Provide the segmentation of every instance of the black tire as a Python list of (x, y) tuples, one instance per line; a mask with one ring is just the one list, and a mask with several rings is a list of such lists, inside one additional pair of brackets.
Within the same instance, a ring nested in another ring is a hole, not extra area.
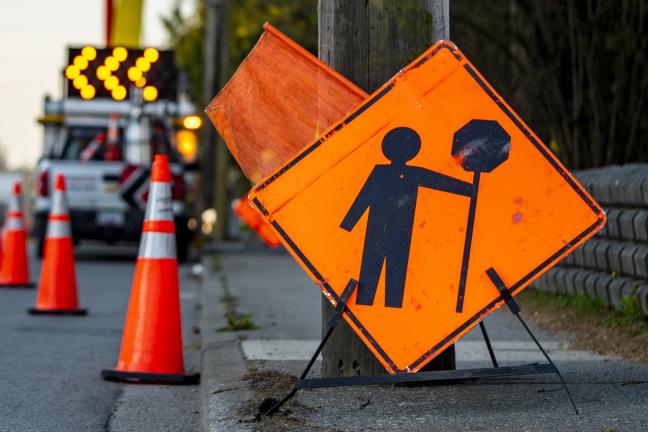
[(45, 240), (47, 224), (47, 212), (40, 212), (35, 215), (34, 221), (34, 225), (32, 230), (32, 234), (36, 241), (36, 253), (38, 258), (42, 259), (43, 256)]
[(38, 236), (37, 239), (36, 251), (38, 259), (42, 259), (44, 255), (44, 251), (45, 239), (46, 238)]
[(177, 241), (177, 259), (178, 263), (185, 263), (188, 261), (189, 253), (189, 239), (178, 236)]
[(175, 218), (176, 232), (176, 239), (177, 259), (179, 263), (186, 263), (189, 258), (190, 245), (193, 239), (193, 232), (188, 229), (186, 216), (180, 216)]

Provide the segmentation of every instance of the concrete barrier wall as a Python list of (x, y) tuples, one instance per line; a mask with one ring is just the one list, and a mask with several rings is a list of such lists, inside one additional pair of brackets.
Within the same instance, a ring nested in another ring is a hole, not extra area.
[(648, 164), (621, 165), (576, 172), (576, 177), (604, 208), (608, 218), (606, 226), (595, 236), (536, 281), (533, 286), (543, 290), (571, 295), (585, 295), (599, 300), (611, 307), (621, 310), (624, 304), (624, 298), (636, 296), (644, 314), (648, 318)]

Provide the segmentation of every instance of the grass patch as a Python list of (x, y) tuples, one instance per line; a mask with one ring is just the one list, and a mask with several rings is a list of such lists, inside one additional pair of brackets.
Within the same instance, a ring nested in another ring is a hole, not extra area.
[(218, 272), (216, 273), (222, 272), (222, 264), (219, 256), (218, 255), (214, 255), (211, 259), (211, 263), (213, 271)]
[(228, 291), (224, 292), (226, 293), (223, 293), (219, 300), (221, 303), (230, 304), (235, 302), (237, 298)]
[(522, 298), (534, 301), (538, 304), (562, 308), (568, 308), (580, 314), (584, 314), (609, 312), (609, 308), (601, 301), (585, 295), (573, 296), (549, 292), (532, 288), (527, 290), (522, 294)]
[(529, 316), (542, 327), (551, 330), (571, 334), (573, 348), (602, 353), (640, 362), (648, 363), (648, 320), (644, 315), (636, 292), (624, 298), (621, 310), (612, 309), (600, 300), (583, 295), (571, 296), (529, 288), (515, 298), (520, 302), (523, 316)]
[(556, 293), (547, 292), (533, 288), (525, 291), (523, 298), (530, 300), (541, 305), (556, 307), (564, 309), (568, 309), (577, 316), (595, 316), (600, 318), (610, 326), (614, 326), (630, 328), (638, 334), (644, 332), (648, 332), (648, 321), (645, 316), (641, 307), (640, 300), (635, 290), (631, 296), (623, 297), (621, 310), (612, 309), (599, 299), (595, 299), (586, 295), (572, 296)]
[(238, 316), (234, 316), (231, 314), (226, 315), (227, 325), (216, 330), (218, 332), (236, 331), (249, 330), (253, 330), (258, 328), (258, 327), (253, 320), (250, 314), (246, 314)]

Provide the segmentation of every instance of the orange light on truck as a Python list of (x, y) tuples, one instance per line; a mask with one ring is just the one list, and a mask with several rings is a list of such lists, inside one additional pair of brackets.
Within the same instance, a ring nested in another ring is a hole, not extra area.
[(198, 116), (196, 115), (192, 115), (184, 118), (183, 122), (183, 126), (187, 129), (191, 130), (195, 130), (201, 127), (202, 123), (202, 119)]
[(195, 159), (197, 152), (197, 139), (196, 134), (188, 130), (179, 130), (176, 134), (176, 138), (177, 148), (178, 152), (183, 156), (185, 160), (191, 160)]

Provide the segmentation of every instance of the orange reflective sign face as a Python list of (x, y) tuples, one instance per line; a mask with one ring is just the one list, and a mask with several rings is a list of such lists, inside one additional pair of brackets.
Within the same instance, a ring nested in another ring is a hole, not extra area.
[(289, 162), (255, 187), (249, 198), (282, 237), (284, 244), (334, 304), (351, 278), (360, 281), (346, 308), (345, 318), (390, 373), (415, 372), (504, 302), (485, 271), (493, 267), (513, 295), (517, 293), (602, 227), (606, 218), (598, 205), (451, 43), (440, 41)]

